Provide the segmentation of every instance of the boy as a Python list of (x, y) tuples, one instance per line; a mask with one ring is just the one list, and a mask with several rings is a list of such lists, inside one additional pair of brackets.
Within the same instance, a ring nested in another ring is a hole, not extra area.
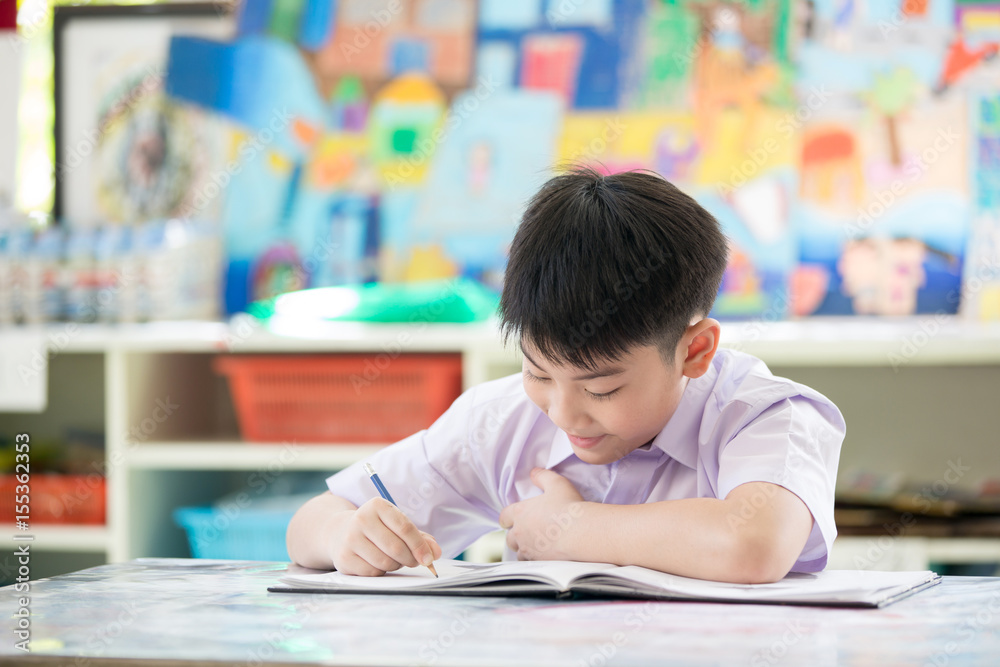
[(371, 576), (457, 554), (481, 535), (501, 527), (507, 530), (505, 558), (558, 559), (640, 565), (689, 577), (744, 583), (774, 582), (791, 571), (821, 571), (834, 538), (833, 491), (845, 423), (838, 409), (820, 393), (770, 373), (759, 359), (719, 347), (720, 323), (708, 317), (726, 265), (727, 243), (716, 220), (691, 198), (653, 173), (631, 172), (605, 176), (582, 168), (549, 180), (530, 202), (512, 243), (499, 310), (504, 341), (516, 335), (523, 351), (523, 377), (511, 376), (468, 389), (434, 425), (369, 458), (399, 504), (399, 509), (378, 497), (359, 463), (328, 479), (329, 491), (307, 502), (291, 520), (287, 540), (290, 557), (301, 565)]

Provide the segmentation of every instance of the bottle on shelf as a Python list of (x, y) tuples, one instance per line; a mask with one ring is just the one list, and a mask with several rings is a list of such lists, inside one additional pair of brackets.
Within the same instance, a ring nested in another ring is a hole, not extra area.
[(63, 286), (61, 282), (61, 271), (65, 246), (64, 234), (60, 228), (48, 226), (34, 233), (29, 230), (26, 236), (19, 241), (22, 246), (26, 245), (28, 249), (20, 266), (19, 283), (15, 289), (20, 295), (20, 317), (26, 324), (39, 324), (61, 320), (65, 311)]
[(97, 269), (95, 259), (95, 251), (96, 231), (86, 228), (75, 228), (67, 232), (65, 260), (62, 267), (62, 279), (65, 298), (65, 314), (67, 320), (77, 322), (94, 322), (97, 318), (96, 285)]
[(112, 323), (124, 319), (125, 303), (135, 298), (129, 294), (135, 290), (134, 266), (126, 266), (126, 257), (130, 252), (131, 228), (124, 225), (109, 224), (100, 229), (94, 246), (95, 260), (95, 297), (97, 321)]

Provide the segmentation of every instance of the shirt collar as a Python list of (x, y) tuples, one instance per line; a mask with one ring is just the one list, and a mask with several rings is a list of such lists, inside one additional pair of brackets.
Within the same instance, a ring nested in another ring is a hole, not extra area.
[(546, 465), (549, 470), (574, 454), (572, 447), (565, 432), (557, 427), (555, 427), (556, 432)]
[(699, 378), (689, 379), (685, 387), (680, 401), (671, 418), (652, 442), (652, 448), (658, 448), (670, 457), (691, 469), (696, 469), (698, 460), (699, 434), (705, 403), (713, 383), (708, 376), (714, 374), (714, 369)]

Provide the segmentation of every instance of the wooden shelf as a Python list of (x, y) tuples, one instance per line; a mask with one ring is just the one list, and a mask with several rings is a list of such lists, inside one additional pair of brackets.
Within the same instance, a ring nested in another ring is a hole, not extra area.
[[(61, 352), (231, 352), (235, 353), (400, 352), (474, 351), (493, 359), (517, 359), (517, 350), (502, 348), (494, 321), (469, 324), (374, 324), (347, 322), (316, 323), (307, 327), (265, 326), (247, 317), (229, 322), (163, 322), (122, 325), (59, 324), (17, 328), (18, 332), (33, 331), (50, 340), (51, 347)], [(895, 364), (931, 365), (1000, 363), (1000, 323), (969, 322), (958, 317), (930, 314), (900, 318), (833, 317), (774, 322), (766, 318), (722, 321), (722, 345), (752, 353), (770, 364), (827, 366), (846, 365), (891, 366)], [(0, 329), (0, 344), (6, 330)]]
[(994, 538), (948, 538), (932, 539), (928, 538), (925, 543), (928, 559), (936, 562), (1000, 563), (1000, 539)]
[(837, 536), (827, 567), (833, 569), (911, 570), (930, 568), (933, 563), (982, 564), (1000, 564), (1000, 538), (969, 538), (889, 536), (884, 533), (880, 536)]
[(204, 441), (200, 442), (149, 442), (136, 445), (128, 450), (127, 459), (130, 467), (141, 469), (168, 470), (249, 470), (266, 469), (270, 467), (285, 470), (323, 470), (334, 471), (352, 464), (384, 448), (388, 444), (334, 444), (288, 443), (284, 444)]
[(722, 322), (721, 345), (750, 353), (775, 366), (881, 366), (898, 367), (910, 365), (979, 365), (1000, 363), (1000, 323), (967, 322), (951, 316), (926, 315), (888, 320), (872, 318), (820, 318), (797, 321), (774, 321), (758, 320)]
[(311, 327), (287, 327), (263, 325), (246, 315), (227, 322), (193, 321), (111, 325), (65, 323), (7, 328), (0, 328), (0, 342), (6, 332), (33, 333), (48, 340), (51, 347), (61, 352), (102, 352), (116, 350), (135, 352), (316, 352), (384, 351), (397, 344), (402, 352), (457, 351), (466, 347), (484, 345), (499, 347), (496, 323), (490, 322), (466, 324), (429, 323), (415, 326), (406, 324), (371, 324), (352, 322), (319, 323)]
[[(105, 525), (70, 525), (40, 524), (32, 525), (29, 531), (19, 531), (11, 523), (6, 528), (6, 542), (8, 547), (29, 544), (32, 551), (65, 551), (88, 552), (104, 552), (108, 549), (109, 533)], [(34, 536), (33, 541), (14, 539), (14, 535), (21, 536)]]

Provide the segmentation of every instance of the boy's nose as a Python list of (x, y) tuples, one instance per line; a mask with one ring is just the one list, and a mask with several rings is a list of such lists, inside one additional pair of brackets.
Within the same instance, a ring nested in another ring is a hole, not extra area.
[(585, 434), (592, 421), (584, 410), (572, 400), (554, 398), (550, 403), (547, 414), (554, 424), (563, 430), (578, 435)]

